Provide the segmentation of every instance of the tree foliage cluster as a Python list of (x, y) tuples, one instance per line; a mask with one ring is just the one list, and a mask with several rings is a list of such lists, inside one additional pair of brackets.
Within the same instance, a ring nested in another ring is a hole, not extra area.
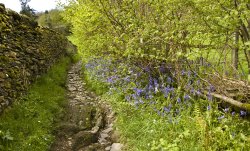
[(62, 10), (56, 9), (51, 9), (53, 10), (43, 12), (41, 13), (37, 13), (38, 17), (37, 21), (39, 25), (44, 27), (51, 28), (54, 30), (58, 31), (66, 35), (70, 34), (69, 33), (69, 28), (70, 28), (69, 24), (64, 21), (62, 16), (61, 13), (62, 15)]
[[(63, 13), (63, 18), (72, 24), (72, 34), (69, 39), (77, 45), (87, 63), (85, 69), (86, 78), (93, 87), (107, 95), (104, 100), (111, 100), (118, 112), (119, 129), (129, 145), (134, 147), (130, 150), (246, 150), (249, 146), (249, 122), (242, 119), (249, 115), (249, 106), (237, 110), (232, 102), (228, 104), (227, 96), (236, 103), (249, 102), (249, 90), (245, 83), (239, 80), (226, 80), (229, 78), (222, 76), (230, 74), (235, 77), (239, 75), (246, 78), (249, 73), (249, 65), (250, 49), (249, 45), (250, 21), (249, 0), (127, 0), (72, 0)], [(243, 85), (245, 91), (241, 91), (237, 86), (230, 86), (235, 83)], [(213, 95), (221, 94), (219, 99), (227, 103), (217, 103), (218, 97)], [(237, 93), (237, 95), (227, 95), (228, 91)], [(155, 113), (159, 116), (159, 121), (154, 117)], [(197, 60), (203, 63), (196, 65)], [(224, 84), (231, 81), (229, 86)], [(220, 87), (223, 92), (219, 93)], [(134, 111), (132, 106), (136, 108)]]
[(34, 19), (35, 17), (35, 10), (31, 8), (28, 4), (31, 0), (19, 0), (21, 4), (21, 9), (20, 13), (25, 15), (29, 16), (29, 17)]
[(220, 66), (224, 73), (233, 71), (240, 72), (246, 75), (250, 72), (250, 12), (250, 2), (247, 0), (217, 0), (215, 1), (207, 0), (116, 0), (75, 0), (65, 7), (64, 18), (73, 25), (71, 39), (86, 56), (101, 55), (105, 56), (108, 54), (117, 57), (134, 58), (141, 60), (175, 61), (181, 58), (195, 59), (201, 57), (214, 64)]

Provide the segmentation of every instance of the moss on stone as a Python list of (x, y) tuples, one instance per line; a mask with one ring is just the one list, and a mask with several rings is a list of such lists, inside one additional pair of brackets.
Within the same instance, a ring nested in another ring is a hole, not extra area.
[[(0, 89), (4, 91), (3, 98), (9, 98), (13, 100), (21, 94), (20, 90), (26, 90), (30, 82), (35, 81), (36, 78), (48, 70), (59, 58), (65, 54), (68, 41), (65, 37), (54, 31), (49, 29), (45, 28), (38, 27), (36, 22), (26, 16), (22, 15), (10, 10), (5, 9), (4, 5), (0, 4), (0, 38), (1, 42), (0, 47), (0, 53), (4, 55), (0, 55), (0, 71), (6, 74), (7, 72), (7, 77), (3, 78), (1, 76), (0, 80), (5, 82), (0, 85)], [(0, 111), (2, 109), (0, 105)]]

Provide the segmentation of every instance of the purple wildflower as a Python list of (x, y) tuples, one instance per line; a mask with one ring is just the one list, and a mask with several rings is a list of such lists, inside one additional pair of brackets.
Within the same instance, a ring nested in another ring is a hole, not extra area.
[(147, 66), (147, 67), (143, 69), (147, 72), (150, 72), (150, 67)]
[(246, 116), (247, 114), (247, 112), (242, 110), (240, 112), (241, 117), (242, 116)]
[(144, 104), (144, 101), (141, 99), (139, 99), (139, 103)]
[(214, 92), (215, 91), (215, 87), (212, 85), (210, 85), (209, 88), (209, 92)]
[(131, 77), (127, 76), (123, 79), (127, 82), (131, 81), (130, 80), (130, 78)]
[(185, 73), (185, 70), (182, 70), (181, 73), (182, 76), (185, 75), (186, 71)]
[(212, 96), (210, 92), (207, 96), (207, 99), (210, 101), (212, 101)]
[(164, 107), (163, 110), (168, 113), (171, 111), (172, 105), (171, 103), (168, 107)]
[(127, 101), (130, 101), (131, 97), (130, 95), (126, 95), (125, 98)]
[(211, 108), (210, 104), (208, 107), (207, 105), (207, 110), (210, 110)]
[(197, 80), (197, 85), (200, 85), (200, 80)]
[(179, 103), (181, 103), (181, 100), (178, 96), (177, 101)]
[(164, 88), (166, 89), (163, 89), (164, 96), (167, 98), (169, 94), (173, 89), (174, 88), (170, 88), (168, 85), (167, 87)]
[(111, 77), (110, 76), (107, 80), (108, 83), (112, 83), (113, 82), (113, 78)]
[(186, 94), (184, 96), (184, 100), (186, 101), (190, 99), (190, 96)]
[(191, 71), (188, 71), (187, 74), (189, 78), (191, 75)]
[(172, 78), (171, 77), (167, 77), (167, 83), (170, 83), (168, 84), (172, 83)]
[(159, 69), (161, 73), (165, 73), (166, 71), (165, 67), (162, 65), (161, 65)]
[(225, 108), (224, 110), (223, 108), (224, 112), (228, 112), (229, 110), (229, 108)]
[(141, 89), (136, 88), (134, 89), (135, 91), (137, 96), (140, 96), (143, 92), (143, 90)]

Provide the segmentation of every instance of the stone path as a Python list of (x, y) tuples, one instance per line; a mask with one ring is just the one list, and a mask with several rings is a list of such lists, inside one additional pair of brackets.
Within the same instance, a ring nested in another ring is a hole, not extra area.
[(56, 136), (56, 141), (51, 145), (50, 151), (120, 151), (123, 145), (119, 143), (114, 143), (116, 142), (115, 133), (113, 129), (114, 114), (112, 111), (110, 106), (102, 102), (94, 93), (89, 91), (85, 89), (86, 83), (83, 82), (81, 75), (81, 62), (73, 65), (68, 74), (68, 80), (67, 84), (68, 92), (68, 97), (69, 101), (68, 103), (67, 112), (64, 120), (60, 123), (58, 125), (55, 132)]

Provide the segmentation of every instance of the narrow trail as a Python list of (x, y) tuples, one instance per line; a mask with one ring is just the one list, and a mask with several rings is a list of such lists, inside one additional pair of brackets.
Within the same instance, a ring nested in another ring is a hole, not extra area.
[(68, 73), (68, 79), (67, 83), (68, 93), (68, 105), (65, 117), (65, 119), (59, 123), (57, 127), (55, 132), (56, 136), (56, 141), (51, 145), (50, 151), (120, 151), (122, 146), (123, 145), (119, 143), (115, 143), (116, 140), (115, 135), (113, 128), (114, 114), (112, 111), (110, 106), (102, 102), (94, 93), (87, 90), (86, 87), (86, 83), (83, 82), (81, 72), (82, 74), (81, 67), (82, 63), (78, 62), (72, 66)]

